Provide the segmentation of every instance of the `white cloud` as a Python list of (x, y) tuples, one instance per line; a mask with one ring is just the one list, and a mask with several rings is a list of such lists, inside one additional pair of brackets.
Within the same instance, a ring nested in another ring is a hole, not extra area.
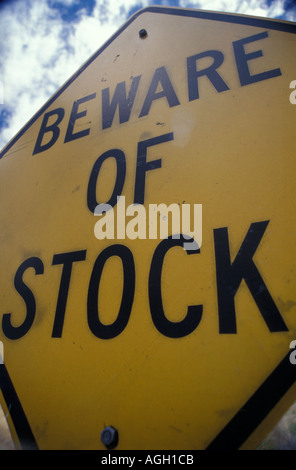
[(282, 15), (284, 12), (284, 0), (277, 0), (273, 2), (268, 7), (266, 0), (211, 0), (210, 2), (205, 0), (201, 0), (198, 2), (192, 2), (185, 0), (181, 0), (181, 6), (185, 8), (195, 3), (197, 8), (204, 10), (220, 11), (237, 13), (256, 16), (267, 17), (271, 17), (271, 18)]
[[(61, 85), (114, 33), (124, 19), (116, 12), (118, 21), (114, 20), (114, 13), (109, 15), (109, 21), (103, 22), (98, 13), (102, 3), (100, 1), (95, 9), (93, 16), (88, 16), (83, 9), (78, 22), (71, 24), (62, 21), (58, 12), (49, 7), (45, 0), (27, 2), (17, 2), (7, 6), (1, 11), (0, 26), (1, 61), (0, 68), (0, 78), (4, 85), (4, 106), (12, 114), (8, 128), (2, 128), (0, 139), (0, 147), (4, 146)], [(63, 0), (67, 5), (72, 2)]]

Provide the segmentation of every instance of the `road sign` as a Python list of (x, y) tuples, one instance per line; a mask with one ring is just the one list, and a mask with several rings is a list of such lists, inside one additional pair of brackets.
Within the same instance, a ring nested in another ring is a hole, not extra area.
[[(0, 365), (1, 403), (7, 413), (16, 446), (43, 449), (102, 449), (115, 446), (119, 449), (236, 449), (255, 448), (295, 398), (296, 365), (290, 359), (292, 341), (296, 340), (295, 297), (295, 135), (296, 25), (291, 23), (238, 15), (170, 8), (150, 7), (138, 12), (56, 93), (4, 149), (0, 161), (1, 337), (4, 347), (4, 364)], [(167, 222), (168, 236), (161, 236), (161, 224)], [(180, 230), (173, 219), (179, 207)]]

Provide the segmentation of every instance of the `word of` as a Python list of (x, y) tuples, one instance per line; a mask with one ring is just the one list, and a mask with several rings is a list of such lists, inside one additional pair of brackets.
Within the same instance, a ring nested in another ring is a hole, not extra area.
[[(127, 169), (127, 159), (122, 149), (115, 148), (106, 151), (98, 157), (94, 164), (90, 174), (87, 191), (87, 205), (90, 212), (94, 213), (97, 207), (100, 203), (97, 200), (97, 193), (98, 179), (102, 166), (107, 159), (114, 159), (116, 163), (116, 176), (112, 193), (108, 201), (104, 203), (106, 208), (109, 206), (113, 207), (118, 203), (118, 198), (122, 193), (125, 181)], [(154, 160), (147, 160), (148, 148), (174, 140), (174, 133), (170, 132), (162, 135), (138, 142), (137, 147), (137, 155), (134, 191), (134, 204), (144, 204), (145, 197), (146, 173), (158, 169), (162, 168), (162, 159), (158, 158)]]

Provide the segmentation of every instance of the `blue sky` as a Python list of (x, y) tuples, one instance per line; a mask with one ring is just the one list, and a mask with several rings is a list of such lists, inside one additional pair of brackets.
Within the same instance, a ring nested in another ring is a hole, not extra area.
[(0, 2), (0, 82), (3, 86), (3, 94), (0, 86), (0, 149), (4, 147), (65, 81), (136, 11), (149, 5), (162, 5), (227, 12), (296, 21), (296, 3), (290, 0), (125, 0), (8, 0)]

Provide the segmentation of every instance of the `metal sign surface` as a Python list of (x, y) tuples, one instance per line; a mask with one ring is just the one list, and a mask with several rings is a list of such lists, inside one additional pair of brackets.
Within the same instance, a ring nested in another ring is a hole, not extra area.
[[(8, 418), (16, 445), (22, 448), (55, 449), (105, 449), (99, 433), (111, 425), (118, 431), (117, 449), (231, 449), (256, 447), (295, 398), (296, 365), (291, 360), (290, 343), (296, 339), (295, 238), (295, 134), (296, 26), (290, 23), (242, 16), (180, 9), (149, 7), (137, 13), (63, 86), (2, 151), (0, 163), (1, 338), (4, 362), (0, 366), (0, 399)], [(169, 221), (171, 212), (179, 207), (196, 215), (188, 229), (172, 230), (164, 237), (149, 231), (153, 223), (146, 218), (156, 210), (159, 222)]]

